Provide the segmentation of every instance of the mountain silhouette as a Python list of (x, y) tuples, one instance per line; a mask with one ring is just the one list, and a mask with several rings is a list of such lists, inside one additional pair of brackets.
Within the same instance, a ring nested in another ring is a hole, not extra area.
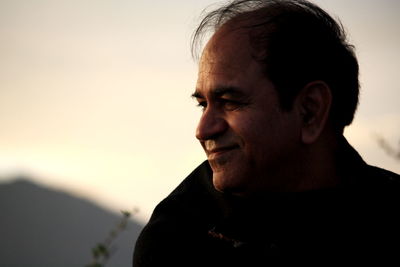
[[(33, 183), (26, 179), (19, 179), (0, 184), (0, 266), (15, 267), (83, 267), (91, 262), (92, 257), (91, 251), (98, 243), (103, 242), (110, 232), (118, 223), (122, 219), (122, 215), (115, 214), (99, 207), (89, 201), (75, 197), (64, 192), (52, 190)], [(120, 234), (115, 241), (115, 251), (105, 266), (109, 267), (119, 267), (130, 266), (134, 244), (142, 227), (139, 223), (129, 219), (127, 229)]]

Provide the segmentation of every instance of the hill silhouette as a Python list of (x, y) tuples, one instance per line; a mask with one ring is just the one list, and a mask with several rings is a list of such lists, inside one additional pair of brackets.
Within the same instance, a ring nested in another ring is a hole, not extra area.
[[(0, 184), (0, 266), (15, 267), (83, 267), (91, 261), (91, 250), (97, 243), (102, 242), (123, 216), (108, 211), (86, 200), (72, 196), (64, 192), (52, 190), (33, 183), (25, 179), (18, 179), (11, 182)], [(106, 266), (113, 267), (130, 266), (134, 244), (142, 227), (139, 223), (130, 220), (127, 228), (115, 241), (116, 249)]]

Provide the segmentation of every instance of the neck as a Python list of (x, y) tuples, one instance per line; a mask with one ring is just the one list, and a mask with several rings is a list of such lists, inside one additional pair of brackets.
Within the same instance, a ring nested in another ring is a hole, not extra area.
[(336, 187), (340, 182), (340, 177), (338, 173), (337, 159), (338, 141), (339, 138), (333, 134), (323, 134), (317, 141), (310, 145), (303, 145), (292, 159), (290, 159), (286, 168), (282, 168), (277, 175), (276, 181), (280, 181), (278, 186), (270, 191), (275, 192), (302, 192)]
[(324, 134), (314, 143), (304, 148), (304, 153), (299, 171), (297, 188), (293, 191), (306, 191), (327, 188), (331, 188), (337, 186), (340, 182), (340, 177), (338, 173), (337, 159), (338, 141), (339, 138), (333, 134)]

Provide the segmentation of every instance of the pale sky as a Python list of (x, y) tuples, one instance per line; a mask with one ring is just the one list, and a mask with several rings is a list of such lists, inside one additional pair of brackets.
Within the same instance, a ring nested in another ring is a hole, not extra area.
[[(197, 67), (190, 55), (190, 39), (202, 9), (217, 1), (181, 0), (168, 1), (122, 0), (0, 0), (0, 180), (6, 180), (14, 174), (28, 174), (36, 181), (95, 201), (112, 210), (139, 208), (141, 212), (137, 215), (140, 220), (146, 221), (155, 205), (180, 183), (205, 157), (194, 137), (194, 132), (200, 113), (190, 95), (194, 89)], [(361, 68), (361, 103), (353, 125), (346, 130), (346, 135), (367, 162), (400, 172), (400, 163), (385, 154), (376, 143), (373, 134), (381, 134), (395, 147), (400, 139), (399, 71), (400, 67), (400, 0), (315, 0), (333, 15), (339, 17), (349, 33), (351, 42), (355, 45)]]

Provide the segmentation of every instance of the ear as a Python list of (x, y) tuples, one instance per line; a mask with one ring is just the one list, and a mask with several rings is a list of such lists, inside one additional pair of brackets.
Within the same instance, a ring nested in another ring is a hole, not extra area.
[(312, 144), (319, 138), (327, 123), (330, 111), (332, 99), (332, 96), (330, 88), (324, 81), (313, 81), (305, 86), (300, 92), (296, 98), (295, 103), (295, 108), (297, 109), (301, 122), (301, 139), (304, 144)]

